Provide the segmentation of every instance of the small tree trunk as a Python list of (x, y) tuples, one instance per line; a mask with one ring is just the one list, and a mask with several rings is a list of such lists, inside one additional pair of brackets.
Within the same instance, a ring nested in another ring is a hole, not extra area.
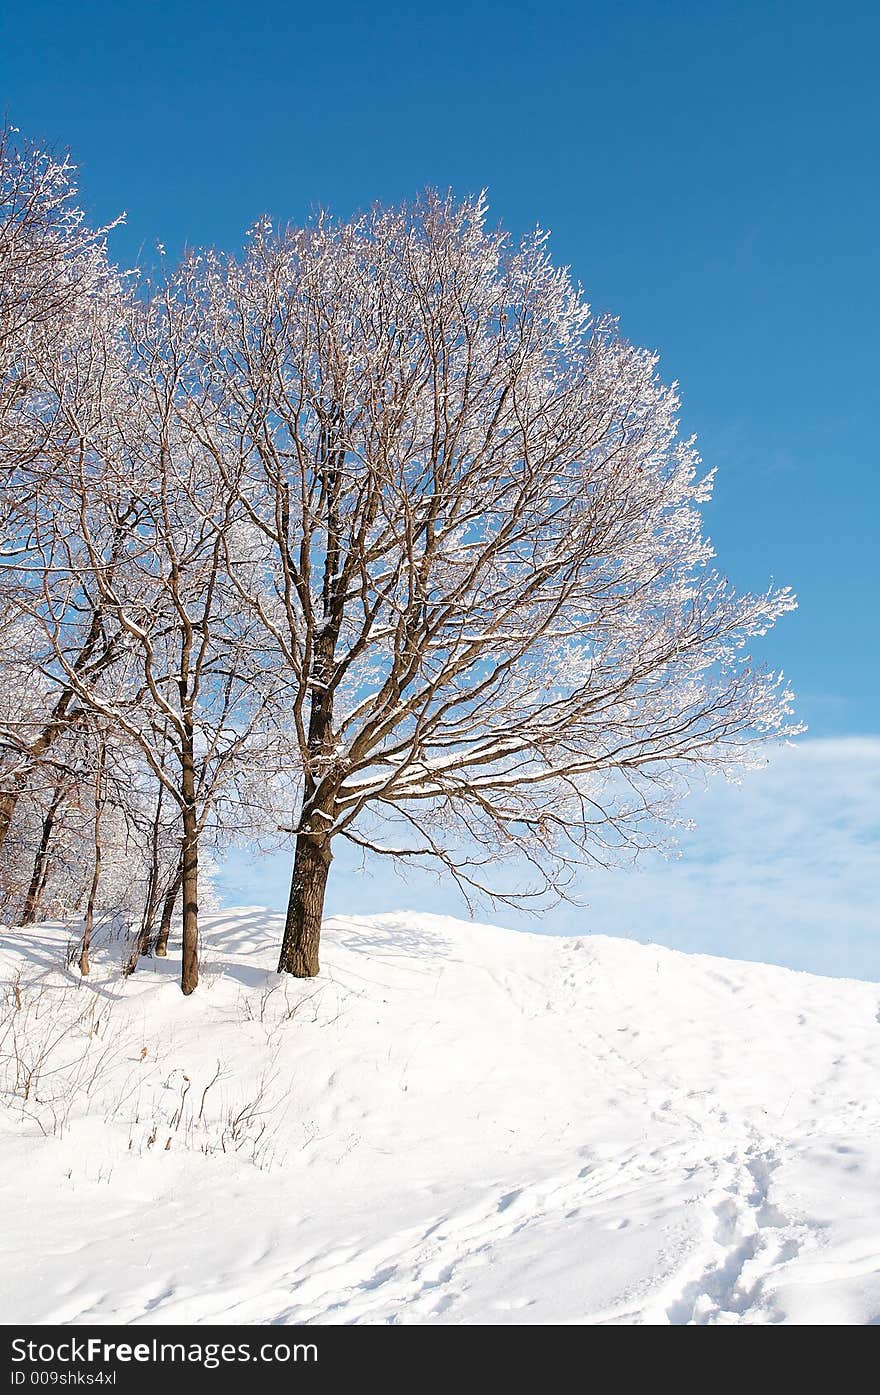
[(181, 971), (181, 989), (185, 996), (191, 994), (198, 985), (198, 839), (196, 827), (195, 810), (186, 809), (184, 813), (184, 842), (182, 883), (183, 899), (183, 947)]
[(324, 619), (316, 637), (308, 737), (311, 771), (306, 771), (286, 919), (278, 970), (302, 978), (312, 978), (319, 974), (319, 950), (322, 916), (332, 853), (332, 836), (327, 831), (335, 817), (332, 791), (315, 780), (313, 771), (322, 764), (326, 773), (333, 748), (333, 686), (330, 681), (343, 611), (343, 601), (332, 593), (339, 573), (338, 493), (340, 473), (334, 467), (328, 477), (327, 551), (324, 572)]
[(198, 823), (196, 808), (193, 731), (191, 722), (187, 720), (182, 750), (183, 836), (182, 858), (183, 924), (183, 947), (181, 971), (181, 988), (184, 995), (190, 995), (198, 985)]
[(32, 925), (36, 920), (42, 897), (48, 878), (48, 857), (52, 834), (57, 813), (64, 797), (60, 790), (56, 790), (42, 826), (41, 839), (35, 858), (32, 876), (22, 911), (20, 922), (22, 926)]
[(162, 785), (159, 783), (152, 829), (151, 846), (151, 858), (145, 906), (139, 931), (125, 970), (126, 977), (134, 972), (141, 957), (149, 955), (152, 949), (153, 929), (159, 893), (159, 834), (161, 822), (162, 798)]
[(93, 869), (85, 915), (85, 924), (79, 960), (79, 966), (82, 976), (90, 974), (89, 951), (93, 928), (96, 899), (101, 876), (102, 850), (100, 828), (103, 809), (102, 790), (102, 783), (105, 749), (103, 740), (99, 746), (96, 765), (93, 832)]
[(158, 957), (167, 957), (167, 947), (175, 906), (181, 889), (183, 874), (182, 862), (179, 862), (175, 874), (164, 899), (159, 931), (153, 953)]
[(145, 915), (131, 951), (129, 958), (125, 966), (124, 973), (126, 977), (135, 971), (141, 958), (150, 954), (152, 947), (152, 933), (154, 908), (149, 910), (149, 919)]
[(152, 939), (153, 921), (155, 910), (155, 894), (151, 888), (148, 894), (148, 901), (140, 927), (124, 971), (126, 977), (135, 971), (141, 958), (150, 954), (152, 947)]
[(47, 854), (43, 862), (43, 866), (37, 890), (37, 908), (41, 907), (44, 895), (51, 871), (51, 858), (48, 854), (47, 848)]
[(297, 838), (290, 894), (278, 972), (286, 972), (301, 978), (315, 977), (319, 972), (319, 948), (322, 917), (327, 883), (332, 856), (330, 839), (325, 837), (316, 838), (313, 833), (298, 833)]
[(158, 785), (155, 811), (151, 834), (151, 854), (147, 898), (143, 916), (139, 939), (140, 953), (144, 954), (149, 952), (151, 938), (159, 896), (160, 880), (159, 841), (161, 822), (163, 785)]

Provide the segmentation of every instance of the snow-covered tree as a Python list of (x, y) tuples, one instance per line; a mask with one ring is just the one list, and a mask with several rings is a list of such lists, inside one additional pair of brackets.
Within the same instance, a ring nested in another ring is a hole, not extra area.
[[(72, 447), (66, 402), (77, 393), (70, 363), (93, 332), (95, 306), (117, 293), (118, 281), (108, 264), (105, 241), (108, 229), (91, 230), (76, 202), (74, 172), (69, 160), (20, 139), (8, 126), (0, 132), (0, 563), (0, 639), (4, 645), (0, 666), (5, 698), (16, 689), (22, 701), (18, 709), (8, 703), (8, 720), (0, 719), (0, 847), (7, 834), (18, 800), (36, 768), (76, 714), (71, 689), (44, 681), (36, 654), (12, 604), (21, 580), (23, 558), (30, 569), (36, 565), (33, 528), (47, 480)], [(84, 627), (82, 664), (99, 660), (100, 634)]]
[[(751, 662), (750, 645), (795, 603), (787, 589), (741, 597), (715, 569), (699, 516), (712, 484), (678, 427), (676, 391), (660, 382), (655, 356), (623, 341), (613, 320), (594, 315), (539, 231), (517, 244), (488, 226), (484, 202), (428, 194), (412, 205), (278, 233), (258, 223), (241, 258), (196, 253), (157, 286), (125, 282), (77, 207), (70, 163), (3, 134), (0, 143), (0, 903), (24, 921), (51, 907), (84, 915), (83, 971), (96, 914), (124, 901), (136, 938), (128, 969), (153, 947), (162, 954), (177, 896), (183, 892), (183, 992), (197, 985), (199, 852), (224, 830), (294, 838), (294, 867), (279, 969), (302, 977), (317, 974), (321, 914), (336, 839), (394, 858), (438, 860), (464, 888), (514, 899), (563, 894), (576, 866), (632, 856), (655, 839), (694, 770), (746, 764), (762, 742), (791, 730), (785, 682)], [(492, 872), (508, 856), (526, 861), (534, 879), (514, 894)]]
[[(259, 758), (257, 735), (266, 704), (261, 678), (255, 620), (229, 582), (224, 564), (238, 500), (189, 423), (202, 393), (186, 267), (145, 300), (130, 298), (121, 315), (117, 301), (81, 350), (76, 393), (65, 398), (63, 409), (76, 443), (43, 486), (45, 505), (33, 529), (46, 582), (24, 586), (21, 606), (47, 648), (46, 670), (85, 712), (122, 735), (142, 759), (178, 815), (183, 923), (182, 989), (190, 994), (198, 982), (198, 870), (200, 841), (239, 762)], [(105, 662), (97, 662), (89, 645), (97, 623)], [(150, 917), (146, 916), (141, 949), (149, 943)]]
[(413, 205), (275, 235), (267, 223), (256, 226), (244, 258), (200, 260), (203, 376), (211, 386), (198, 406), (198, 432), (237, 502), (238, 530), (225, 535), (227, 572), (272, 647), (289, 689), (283, 720), (301, 773), (291, 892), (279, 969), (302, 977), (317, 974), (321, 915), (334, 844), (341, 837), (381, 855), (437, 858), (464, 886), (492, 889), (490, 870), (505, 855), (525, 857), (538, 876), (526, 895), (561, 890), (574, 865), (642, 847), (692, 770), (748, 762), (758, 743), (785, 730), (791, 697), (781, 679), (753, 665), (748, 646), (795, 603), (787, 589), (741, 597), (713, 568), (699, 518), (712, 483), (678, 429), (676, 391), (659, 381), (655, 356), (622, 340), (613, 321), (593, 314), (566, 271), (553, 266), (541, 232), (517, 245), (487, 226), (484, 202), (427, 195)]

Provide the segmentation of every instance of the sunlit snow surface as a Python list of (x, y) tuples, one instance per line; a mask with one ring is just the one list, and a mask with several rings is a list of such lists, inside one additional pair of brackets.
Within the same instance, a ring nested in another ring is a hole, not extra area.
[(275, 976), (280, 917), (241, 909), (206, 920), (203, 984), (189, 1000), (177, 991), (175, 959), (149, 961), (124, 985), (118, 973), (121, 945), (105, 943), (88, 984), (63, 966), (70, 931), (56, 925), (11, 932), (2, 939), (3, 1032), (0, 1050), (5, 1322), (865, 1324), (880, 1321), (880, 1104), (880, 986), (676, 952), (610, 938), (533, 936), (422, 914), (337, 918), (326, 927), (322, 977), (303, 983)]

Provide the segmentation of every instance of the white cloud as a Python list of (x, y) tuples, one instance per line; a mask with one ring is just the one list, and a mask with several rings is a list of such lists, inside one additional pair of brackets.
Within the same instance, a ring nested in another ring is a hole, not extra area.
[[(747, 774), (740, 787), (718, 783), (691, 797), (684, 809), (698, 827), (681, 835), (681, 856), (676, 860), (647, 859), (636, 872), (600, 872), (585, 876), (578, 889), (587, 907), (560, 906), (538, 919), (501, 908), (482, 916), (503, 925), (563, 933), (603, 933), (657, 941), (675, 948), (771, 962), (820, 973), (880, 979), (880, 737), (810, 740), (775, 753), (767, 769)], [(409, 872), (405, 879), (380, 858), (370, 862), (363, 873), (353, 852), (341, 852), (333, 865), (327, 912), (366, 913), (404, 909), (468, 915), (453, 885), (425, 873)], [(286, 902), (289, 855), (254, 860), (238, 851), (227, 860), (222, 889), (224, 902), (281, 906)]]

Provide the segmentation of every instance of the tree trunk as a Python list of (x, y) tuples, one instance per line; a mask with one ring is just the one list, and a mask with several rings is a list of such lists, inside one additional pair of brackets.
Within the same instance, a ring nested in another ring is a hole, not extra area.
[(141, 958), (150, 955), (152, 948), (152, 937), (155, 908), (155, 894), (151, 885), (148, 894), (148, 898), (141, 924), (124, 971), (126, 977), (135, 971)]
[(329, 838), (301, 832), (297, 836), (295, 856), (285, 928), (278, 970), (302, 978), (315, 977), (319, 972), (319, 945), (324, 901), (332, 855)]
[(332, 853), (332, 837), (328, 832), (335, 818), (335, 790), (342, 772), (333, 770), (334, 656), (344, 611), (346, 589), (341, 562), (339, 511), (340, 485), (345, 450), (333, 436), (339, 435), (340, 417), (335, 412), (334, 431), (326, 440), (327, 546), (324, 564), (322, 617), (315, 638), (307, 743), (309, 759), (304, 773), (303, 802), (298, 826), (289, 900), (278, 970), (300, 978), (312, 978), (319, 974), (319, 950), (322, 916)]
[(94, 921), (94, 913), (102, 866), (101, 819), (103, 810), (102, 783), (105, 749), (102, 741), (98, 749), (95, 779), (93, 834), (93, 868), (86, 909), (84, 930), (79, 961), (80, 972), (84, 977), (90, 973), (89, 953)]
[(198, 985), (198, 824), (195, 795), (195, 774), (192, 724), (187, 721), (182, 750), (182, 773), (181, 792), (184, 800), (183, 807), (182, 887), (183, 895), (183, 947), (181, 971), (181, 988), (184, 995), (190, 995)]
[(31, 879), (21, 915), (20, 924), (26, 926), (35, 923), (43, 893), (48, 879), (48, 857), (51, 838), (58, 809), (63, 801), (62, 792), (57, 789), (42, 825), (41, 839), (36, 855)]
[(181, 887), (183, 875), (182, 861), (180, 862), (165, 897), (162, 912), (159, 931), (155, 945), (154, 952), (157, 957), (167, 957), (167, 947), (174, 910)]
[(37, 891), (36, 903), (38, 908), (42, 906), (43, 898), (51, 871), (51, 857), (47, 854), (44, 860)]
[(161, 821), (162, 797), (162, 787), (159, 783), (152, 829), (151, 846), (151, 857), (146, 900), (140, 928), (128, 962), (125, 969), (126, 977), (134, 972), (141, 957), (145, 957), (151, 954), (153, 931), (159, 893), (159, 833)]

